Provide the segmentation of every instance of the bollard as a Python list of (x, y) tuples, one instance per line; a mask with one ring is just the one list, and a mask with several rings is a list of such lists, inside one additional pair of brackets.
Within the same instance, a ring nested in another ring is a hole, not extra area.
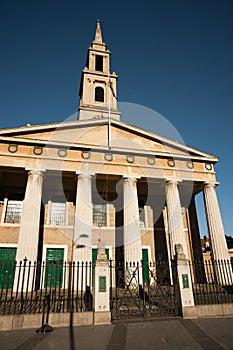
[(84, 298), (85, 310), (88, 311), (92, 311), (93, 309), (93, 297), (90, 290), (90, 286), (86, 286), (86, 290), (84, 294)]
[[(42, 320), (42, 326), (38, 329), (35, 331), (38, 333), (45, 333), (53, 331), (53, 329), (48, 323), (49, 319), (50, 305), (50, 294), (48, 294), (45, 299), (44, 306), (43, 305)], [(46, 306), (47, 308), (46, 322), (44, 322), (45, 314), (45, 310)]]

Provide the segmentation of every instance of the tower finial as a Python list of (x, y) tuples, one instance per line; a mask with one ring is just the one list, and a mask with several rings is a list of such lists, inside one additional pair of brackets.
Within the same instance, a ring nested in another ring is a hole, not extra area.
[(98, 19), (96, 23), (96, 27), (95, 38), (94, 42), (100, 44), (104, 43), (103, 42), (102, 37), (101, 27), (100, 24), (100, 20)]

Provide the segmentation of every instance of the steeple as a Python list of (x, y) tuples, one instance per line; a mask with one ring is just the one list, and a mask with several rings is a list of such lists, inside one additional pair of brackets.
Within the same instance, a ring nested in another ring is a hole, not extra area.
[(82, 72), (80, 88), (79, 94), (80, 98), (80, 102), (78, 116), (78, 120), (85, 120), (107, 118), (120, 119), (120, 113), (117, 108), (117, 87), (116, 83), (117, 79), (117, 74), (114, 72), (110, 73), (110, 52), (107, 47), (102, 38), (102, 33), (100, 24), (100, 20), (97, 20), (96, 27), (95, 36), (88, 50), (86, 65)]
[(102, 39), (102, 35), (100, 23), (100, 20), (97, 20), (96, 27), (95, 39), (94, 42), (97, 43), (101, 44), (103, 43)]

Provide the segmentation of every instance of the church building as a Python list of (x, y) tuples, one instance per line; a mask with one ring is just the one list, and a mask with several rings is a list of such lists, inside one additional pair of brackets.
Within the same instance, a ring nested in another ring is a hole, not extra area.
[(95, 35), (88, 52), (86, 64), (82, 72), (79, 95), (80, 101), (77, 120), (41, 125), (30, 125), (0, 130), (0, 261), (21, 261), (25, 258), (32, 262), (51, 261), (95, 261), (97, 249), (99, 242), (104, 245), (108, 258), (115, 262), (162, 261), (167, 262), (175, 256), (175, 245), (181, 244), (185, 255), (190, 260), (201, 260), (202, 256), (197, 214), (195, 204), (195, 196), (202, 191), (213, 259), (229, 259), (222, 220), (216, 193), (217, 182), (214, 166), (218, 159), (214, 156), (122, 121), (117, 102), (117, 74), (110, 69), (110, 52), (102, 38), (100, 22), (97, 21)]

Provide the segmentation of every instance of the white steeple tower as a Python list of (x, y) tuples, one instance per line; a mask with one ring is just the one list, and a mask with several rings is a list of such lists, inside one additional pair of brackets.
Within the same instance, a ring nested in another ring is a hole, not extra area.
[(82, 72), (82, 75), (79, 94), (80, 98), (80, 104), (78, 114), (78, 119), (83, 120), (98, 119), (103, 118), (120, 119), (120, 113), (117, 108), (117, 85), (116, 87), (117, 75), (115, 72), (110, 73), (110, 53), (102, 39), (102, 35), (100, 21), (97, 19), (95, 38), (90, 47), (89, 47), (86, 65)]

